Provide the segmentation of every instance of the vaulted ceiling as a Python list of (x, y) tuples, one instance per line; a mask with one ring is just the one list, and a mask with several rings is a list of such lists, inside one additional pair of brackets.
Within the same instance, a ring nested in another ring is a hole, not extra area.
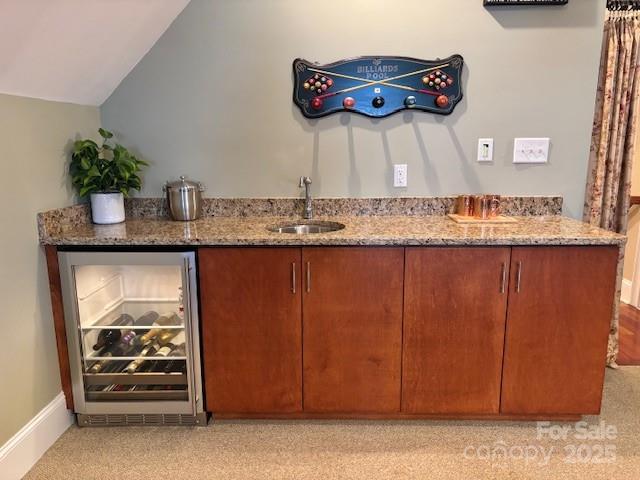
[(190, 0), (0, 0), (0, 93), (89, 105), (101, 105), (125, 77), (150, 49)]

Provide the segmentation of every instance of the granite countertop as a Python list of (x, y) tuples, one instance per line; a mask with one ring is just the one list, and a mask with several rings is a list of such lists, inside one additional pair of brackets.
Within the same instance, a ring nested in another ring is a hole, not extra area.
[(502, 212), (516, 219), (517, 223), (473, 225), (458, 224), (445, 215), (454, 209), (455, 197), (423, 197), (314, 199), (315, 219), (343, 223), (347, 228), (329, 233), (300, 235), (269, 232), (268, 227), (302, 220), (300, 215), (304, 200), (287, 198), (253, 199), (207, 198), (203, 200), (203, 218), (192, 222), (174, 222), (167, 218), (166, 202), (159, 198), (131, 198), (125, 203), (127, 222), (105, 226), (92, 224), (88, 205), (83, 204), (45, 212), (38, 215), (40, 242), (48, 245), (126, 246), (165, 245), (449, 245), (623, 245), (626, 237), (561, 216), (563, 198), (555, 196), (534, 196), (530, 197), (503, 197)]
[(161, 218), (136, 218), (120, 224), (105, 226), (89, 224), (65, 225), (46, 233), (41, 239), (42, 244), (65, 245), (235, 245), (509, 245), (620, 245), (624, 243), (624, 236), (593, 227), (581, 222), (560, 216), (519, 216), (516, 223), (484, 225), (461, 225), (443, 215), (425, 216), (320, 216), (314, 220), (328, 220), (345, 224), (346, 228), (337, 232), (302, 235), (269, 232), (268, 227), (300, 219), (293, 217), (252, 216), (240, 217), (209, 217), (191, 222), (176, 222)]

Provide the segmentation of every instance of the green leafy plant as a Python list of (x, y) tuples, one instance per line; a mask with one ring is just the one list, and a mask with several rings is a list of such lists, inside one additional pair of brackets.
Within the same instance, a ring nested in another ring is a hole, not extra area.
[(148, 163), (135, 157), (123, 146), (117, 143), (113, 144), (108, 140), (113, 139), (113, 133), (104, 129), (100, 128), (99, 133), (102, 138), (102, 146), (89, 139), (75, 141), (69, 170), (73, 186), (77, 188), (80, 197), (84, 197), (92, 193), (113, 193), (120, 192), (128, 196), (130, 189), (141, 190), (141, 179), (138, 174), (144, 165), (148, 167)]

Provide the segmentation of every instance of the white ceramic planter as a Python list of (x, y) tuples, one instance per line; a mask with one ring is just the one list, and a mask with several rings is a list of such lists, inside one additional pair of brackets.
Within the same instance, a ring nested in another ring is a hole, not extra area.
[(124, 197), (122, 193), (92, 193), (90, 197), (92, 216), (93, 222), (97, 224), (114, 224), (123, 222), (125, 220)]

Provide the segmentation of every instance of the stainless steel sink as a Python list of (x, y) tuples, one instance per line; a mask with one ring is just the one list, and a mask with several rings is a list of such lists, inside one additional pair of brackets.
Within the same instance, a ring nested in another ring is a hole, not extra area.
[(304, 234), (325, 233), (337, 231), (345, 228), (345, 225), (337, 222), (321, 221), (302, 221), (300, 222), (284, 224), (268, 227), (269, 231), (277, 233)]

